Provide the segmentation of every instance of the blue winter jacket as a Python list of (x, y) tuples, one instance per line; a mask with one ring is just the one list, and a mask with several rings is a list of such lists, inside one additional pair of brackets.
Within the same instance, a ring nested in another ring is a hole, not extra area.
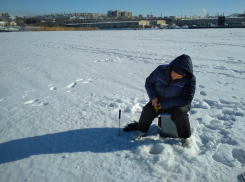
[[(145, 85), (146, 90), (151, 101), (152, 99), (157, 98), (160, 103), (162, 109), (167, 109), (179, 106), (186, 106), (191, 107), (191, 102), (193, 98), (195, 93), (196, 83), (196, 79), (193, 73), (193, 67), (191, 59), (189, 56), (184, 54), (180, 56), (175, 59), (168, 65), (161, 65), (156, 68), (150, 75), (146, 80)], [(171, 73), (173, 66), (179, 67), (189, 72), (182, 79), (172, 80)]]

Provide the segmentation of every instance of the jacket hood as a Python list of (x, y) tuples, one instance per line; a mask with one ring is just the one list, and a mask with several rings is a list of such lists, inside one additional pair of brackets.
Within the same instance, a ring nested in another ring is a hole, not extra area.
[(188, 55), (183, 54), (183, 55), (180, 56), (174, 59), (174, 60), (170, 62), (169, 66), (173, 66), (178, 67), (185, 70), (193, 75), (193, 67), (191, 59)]

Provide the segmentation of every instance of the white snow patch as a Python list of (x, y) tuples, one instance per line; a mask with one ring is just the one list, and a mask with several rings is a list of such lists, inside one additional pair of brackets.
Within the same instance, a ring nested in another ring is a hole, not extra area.
[(32, 104), (39, 101), (38, 99), (34, 99), (36, 100), (31, 100), (24, 103), (25, 104)]
[[(244, 42), (245, 36), (243, 29), (158, 30), (142, 30), (81, 32), (51, 32), (1, 33), (0, 38), (1, 53), (0, 66), (0, 78), (3, 78), (0, 91), (0, 119), (1, 123), (0, 142), (0, 181), (112, 181), (116, 182), (127, 181), (227, 181), (237, 181), (244, 170), (245, 162), (245, 150), (244, 141), (245, 126), (244, 122), (245, 112), (244, 82), (245, 78), (244, 70), (245, 62)], [(137, 141), (132, 141), (130, 137), (131, 132), (123, 132), (121, 128), (134, 121), (138, 121), (143, 107), (149, 101), (144, 86), (145, 80), (158, 65), (167, 64), (181, 54), (187, 54), (191, 56), (197, 81), (196, 91), (192, 104), (189, 117), (192, 130), (191, 143), (191, 148), (183, 147), (180, 139), (162, 138), (157, 131), (157, 119), (154, 120), (146, 136)], [(120, 122), (120, 136), (118, 136), (119, 128), (119, 121), (118, 114), (119, 108), (122, 112)]]

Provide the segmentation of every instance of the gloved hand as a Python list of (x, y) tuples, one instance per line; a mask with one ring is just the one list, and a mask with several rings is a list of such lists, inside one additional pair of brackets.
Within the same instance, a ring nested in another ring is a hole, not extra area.
[(127, 124), (129, 125), (122, 130), (126, 132), (137, 130), (138, 130), (138, 122), (136, 121), (134, 121), (134, 123)]
[(157, 113), (160, 108), (161, 110), (161, 106), (159, 102), (158, 98), (154, 98), (153, 100), (152, 98), (152, 102), (151, 100), (153, 107), (154, 105), (154, 107)]

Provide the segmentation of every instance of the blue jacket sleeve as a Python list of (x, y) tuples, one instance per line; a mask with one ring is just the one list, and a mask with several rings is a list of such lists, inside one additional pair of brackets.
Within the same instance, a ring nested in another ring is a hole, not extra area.
[(196, 85), (196, 81), (195, 77), (190, 80), (190, 81), (186, 83), (182, 91), (180, 96), (175, 98), (169, 99), (164, 100), (160, 102), (162, 110), (163, 109), (167, 109), (179, 106), (183, 106), (190, 105), (195, 93)]
[(156, 91), (155, 92), (155, 87), (157, 76), (160, 70), (160, 66), (159, 66), (148, 76), (150, 77), (147, 77), (145, 82), (145, 86), (148, 96), (150, 100), (150, 101), (155, 98), (158, 98), (158, 95)]

